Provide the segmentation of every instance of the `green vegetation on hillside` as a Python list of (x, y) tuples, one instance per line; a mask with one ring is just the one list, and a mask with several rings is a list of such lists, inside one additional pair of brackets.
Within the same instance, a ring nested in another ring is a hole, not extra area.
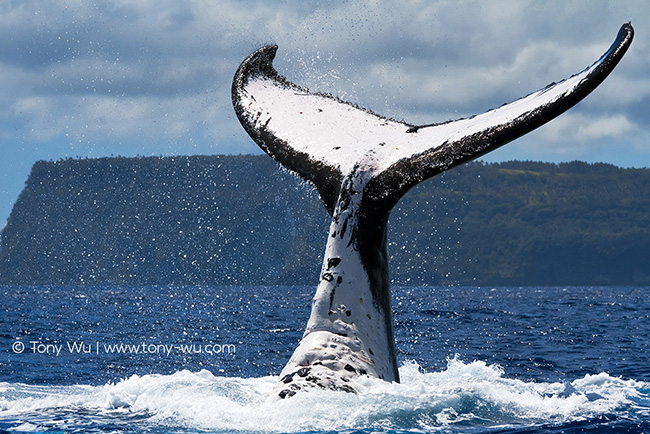
[[(0, 253), (0, 282), (38, 284), (48, 283), (221, 284), (316, 284), (329, 220), (313, 189), (265, 156), (199, 156), (187, 157), (110, 158), (36, 163), (3, 232)], [(392, 279), (399, 284), (547, 285), (650, 285), (650, 169), (621, 169), (607, 164), (511, 162), (498, 164), (470, 163), (428, 181), (409, 192), (391, 213), (389, 232)]]

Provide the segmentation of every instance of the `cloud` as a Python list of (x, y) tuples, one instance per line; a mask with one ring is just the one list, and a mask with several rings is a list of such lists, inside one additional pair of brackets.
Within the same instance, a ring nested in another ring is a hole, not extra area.
[[(650, 166), (647, 139), (650, 135), (650, 38), (640, 27), (650, 20), (650, 7), (645, 0), (618, 2), (603, 0), (572, 0), (551, 2), (496, 0), (492, 1), (360, 0), (318, 2), (294, 0), (267, 2), (256, 0), (184, 1), (168, 0), (44, 1), (0, 2), (0, 133), (2, 154), (0, 172), (15, 182), (9, 191), (0, 191), (0, 227), (35, 160), (76, 156), (200, 154), (261, 152), (239, 125), (230, 103), (230, 82), (239, 63), (254, 50), (265, 44), (279, 44), (276, 68), (287, 77), (314, 90), (327, 91), (383, 114), (418, 123), (448, 120), (484, 112), (579, 71), (598, 58), (609, 45), (620, 25), (630, 19), (640, 28), (629, 52), (614, 72), (592, 95), (559, 119), (493, 154), (497, 158), (542, 159), (572, 158), (595, 159)], [(630, 144), (617, 147), (616, 160), (596, 150), (611, 148), (611, 141)]]
[[(550, 161), (582, 160), (596, 163), (604, 155), (612, 154), (614, 149), (621, 154), (628, 153), (634, 149), (643, 150), (634, 144), (641, 128), (621, 113), (609, 114), (605, 113), (597, 114), (589, 114), (573, 111), (569, 111), (525, 137), (495, 153), (496, 157), (489, 157), (489, 161), (497, 161), (501, 159), (524, 159)], [(614, 162), (611, 157), (605, 160), (614, 164), (622, 164), (630, 159), (619, 155)]]
[(618, 139), (622, 136), (631, 134), (639, 128), (636, 125), (628, 120), (626, 116), (621, 114), (610, 115), (590, 116), (582, 113), (576, 114), (569, 111), (543, 129), (543, 133), (547, 140), (558, 143), (563, 142), (576, 143), (597, 141), (604, 139)]
[[(232, 113), (229, 96), (231, 75), (244, 57), (264, 43), (280, 44), (276, 65), (282, 74), (313, 89), (328, 91), (384, 114), (417, 122), (428, 122), (472, 115), (513, 100), (582, 69), (606, 50), (627, 11), (619, 11), (607, 2), (578, 1), (546, 3), (535, 2), (417, 1), (394, 2), (386, 0), (317, 3), (293, 1), (274, 3), (254, 1), (189, 2), (116, 0), (92, 4), (78, 0), (64, 3), (37, 1), (6, 4), (0, 18), (0, 97), (2, 123), (20, 125), (19, 135), (27, 141), (68, 140), (77, 147), (115, 140), (134, 143), (139, 153), (168, 152), (170, 141), (204, 143), (199, 149), (236, 150), (233, 141), (241, 141), (242, 150), (253, 150)], [(618, 72), (584, 104), (605, 112), (615, 104), (620, 112), (625, 104), (643, 101), (650, 91), (650, 81), (646, 78), (648, 50), (622, 73)], [(649, 18), (646, 8), (632, 1), (626, 8), (641, 18)], [(646, 128), (640, 119), (635, 119), (639, 128)]]

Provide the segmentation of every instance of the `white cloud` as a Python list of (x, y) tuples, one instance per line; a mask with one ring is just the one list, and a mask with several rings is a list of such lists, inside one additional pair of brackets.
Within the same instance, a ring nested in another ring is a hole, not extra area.
[[(505, 147), (504, 158), (549, 159), (562, 155), (593, 161), (602, 155), (592, 151), (610, 141), (624, 140), (631, 145), (623, 148), (632, 164), (649, 166), (650, 108), (650, 35), (641, 29), (650, 19), (650, 4), (645, 0), (618, 2), (602, 0), (533, 1), (378, 0), (265, 2), (257, 0), (185, 0), (108, 0), (99, 2), (34, 0), (27, 2), (0, 2), (0, 136), (3, 140), (0, 172), (23, 179), (29, 166), (38, 159), (80, 156), (260, 152), (236, 121), (230, 102), (230, 83), (235, 70), (243, 58), (262, 45), (276, 42), (280, 47), (275, 64), (282, 74), (313, 89), (328, 91), (383, 114), (421, 123), (466, 117), (493, 108), (576, 72), (593, 62), (610, 44), (619, 26), (630, 19), (639, 29), (629, 53), (607, 81), (577, 107), (535, 133)], [(7, 204), (18, 196), (19, 186), (0, 195), (0, 225), (7, 212)]]
[[(638, 146), (640, 131), (640, 127), (630, 120), (623, 114), (589, 114), (573, 111), (569, 111), (530, 134), (506, 146), (488, 157), (488, 161), (499, 161), (499, 159), (522, 159), (552, 161), (561, 161), (582, 160), (591, 162), (602, 161), (618, 164), (631, 165), (632, 158), (625, 157), (625, 153), (638, 152), (648, 152), (648, 147)], [(615, 150), (621, 154), (612, 159)], [(611, 155), (606, 160), (601, 159), (606, 155)]]
[(620, 140), (621, 136), (633, 134), (638, 128), (634, 123), (628, 120), (626, 116), (621, 114), (609, 115), (589, 115), (581, 113), (574, 113), (568, 112), (547, 125), (543, 130), (542, 136), (550, 142), (561, 143), (583, 143), (607, 139), (615, 139)]
[[(603, 1), (544, 2), (408, 1), (397, 3), (387, 0), (316, 3), (294, 1), (275, 3), (253, 1), (189, 2), (116, 0), (93, 4), (81, 1), (63, 3), (39, 2), (5, 4), (0, 20), (0, 54), (5, 63), (0, 66), (3, 93), (0, 97), (4, 107), (14, 107), (14, 112), (4, 111), (4, 122), (26, 127), (17, 134), (32, 140), (51, 140), (65, 134), (77, 141), (104, 141), (117, 140), (144, 143), (155, 153), (155, 143), (173, 140), (243, 140), (242, 147), (251, 149), (229, 106), (230, 79), (240, 61), (259, 45), (276, 42), (281, 46), (276, 64), (280, 72), (313, 89), (329, 91), (385, 114), (416, 122), (428, 122), (472, 115), (513, 100), (582, 69), (597, 58), (609, 45), (619, 25), (633, 13), (639, 21), (650, 16), (644, 3), (630, 2), (623, 12)], [(639, 102), (650, 96), (650, 80), (645, 76), (650, 58), (645, 43), (634, 42), (643, 49), (624, 75), (619, 70), (584, 103), (605, 112), (614, 104), (620, 112), (626, 103)], [(594, 128), (580, 131), (590, 138)]]

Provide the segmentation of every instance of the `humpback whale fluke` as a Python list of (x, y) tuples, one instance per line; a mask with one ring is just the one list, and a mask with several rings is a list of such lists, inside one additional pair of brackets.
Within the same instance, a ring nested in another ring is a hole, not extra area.
[(330, 388), (353, 392), (357, 390), (353, 378), (364, 375), (399, 382), (392, 325), (386, 245), (386, 232), (389, 213), (398, 200), (412, 187), (428, 178), (483, 155), (535, 129), (571, 108), (597, 87), (617, 65), (633, 39), (633, 27), (628, 23), (622, 26), (613, 44), (597, 62), (570, 78), (547, 86), (518, 100), (474, 117), (437, 124), (414, 125), (380, 116), (327, 94), (313, 93), (283, 78), (272, 66), (278, 46), (266, 46), (252, 53), (238, 68), (232, 86), (232, 98), (235, 111), (245, 130), (264, 151), (281, 164), (315, 185), (324, 204), (332, 218), (319, 284), (312, 305), (312, 311), (301, 342), (280, 376), (281, 380), (275, 391), (282, 399), (308, 387)]

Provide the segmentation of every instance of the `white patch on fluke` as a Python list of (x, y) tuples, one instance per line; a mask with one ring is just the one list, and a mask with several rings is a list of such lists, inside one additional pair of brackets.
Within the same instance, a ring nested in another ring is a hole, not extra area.
[(281, 83), (264, 76), (258, 76), (251, 79), (246, 86), (241, 101), (248, 111), (255, 114), (254, 122), (257, 129), (266, 128), (278, 137), (282, 137), (294, 150), (308, 154), (313, 158), (338, 169), (346, 175), (370, 151), (375, 153), (377, 161), (376, 173), (380, 173), (398, 161), (464, 138), (491, 128), (505, 125), (530, 112), (570, 94), (580, 82), (600, 64), (596, 64), (569, 79), (531, 94), (524, 98), (474, 117), (423, 128), (414, 133), (406, 133), (410, 126), (402, 122), (384, 118), (349, 104), (345, 104), (328, 96), (312, 94), (304, 90), (289, 89)]

